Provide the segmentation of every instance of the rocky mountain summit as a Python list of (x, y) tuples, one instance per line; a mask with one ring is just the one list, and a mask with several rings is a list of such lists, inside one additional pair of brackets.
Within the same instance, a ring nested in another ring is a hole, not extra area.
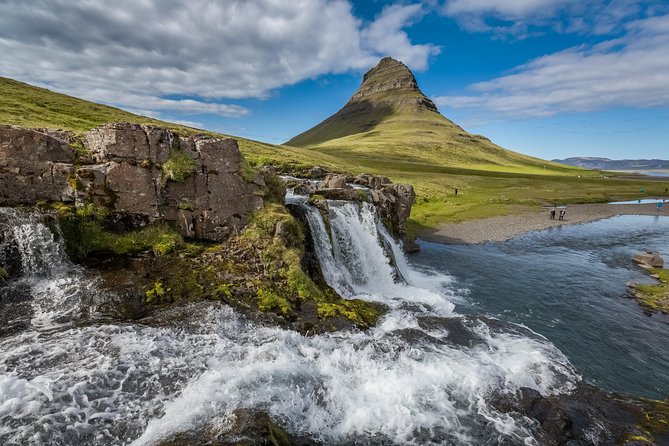
[(401, 62), (390, 57), (385, 57), (373, 68), (364, 75), (362, 83), (343, 109), (338, 113), (345, 113), (347, 108), (368, 100), (374, 100), (391, 105), (412, 105), (418, 108), (424, 108), (435, 112), (439, 112), (434, 103), (424, 95), (420, 89), (414, 76), (408, 67)]
[[(374, 159), (382, 162), (386, 166), (401, 170), (407, 169), (408, 164), (470, 168), (474, 165), (484, 166), (499, 165), (505, 169), (515, 166), (565, 169), (554, 164), (507, 150), (494, 144), (486, 137), (469, 133), (461, 127), (441, 114), (434, 103), (422, 92), (414, 75), (404, 63), (386, 56), (365, 74), (358, 89), (341, 109), (320, 123), (287, 141), (286, 145), (324, 153), (355, 165)], [(377, 167), (372, 163), (366, 169)]]

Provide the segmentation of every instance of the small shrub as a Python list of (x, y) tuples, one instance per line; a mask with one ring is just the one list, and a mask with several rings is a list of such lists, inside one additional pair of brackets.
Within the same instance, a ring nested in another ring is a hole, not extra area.
[(152, 288), (146, 291), (145, 296), (146, 294), (146, 299), (145, 299), (147, 303), (160, 303), (167, 294), (167, 290), (163, 286), (162, 282), (157, 281)]
[(184, 210), (192, 211), (196, 209), (195, 205), (186, 200), (182, 201), (177, 204), (177, 209)]
[(246, 159), (242, 157), (240, 164), (241, 172), (243, 178), (246, 183), (253, 183), (255, 179), (257, 172), (253, 167)]
[(270, 172), (266, 172), (264, 177), (266, 186), (264, 190), (264, 198), (266, 202), (273, 203), (283, 204), (285, 200), (286, 189), (284, 184), (282, 180), (276, 175)]
[(214, 290), (212, 294), (213, 297), (217, 299), (228, 299), (232, 298), (232, 294), (231, 285), (227, 284), (219, 284)]

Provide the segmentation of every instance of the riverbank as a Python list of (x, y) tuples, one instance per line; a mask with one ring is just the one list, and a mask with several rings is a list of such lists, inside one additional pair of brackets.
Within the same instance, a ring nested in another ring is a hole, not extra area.
[(542, 208), (538, 212), (536, 208), (518, 207), (517, 212), (512, 215), (499, 216), (456, 223), (443, 224), (436, 229), (425, 229), (418, 234), (419, 238), (431, 242), (455, 244), (474, 244), (504, 241), (526, 233), (550, 228), (589, 222), (612, 217), (618, 215), (652, 215), (669, 216), (669, 209), (658, 210), (656, 204), (634, 204), (616, 205), (602, 203), (598, 204), (585, 204), (571, 205), (567, 207), (565, 220), (549, 220), (550, 209)]

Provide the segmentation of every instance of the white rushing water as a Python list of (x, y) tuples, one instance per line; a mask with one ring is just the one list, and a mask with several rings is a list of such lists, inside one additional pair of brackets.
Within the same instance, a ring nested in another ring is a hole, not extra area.
[[(462, 317), (454, 312), (455, 293), (448, 290), (449, 278), (412, 270), (398, 246), (379, 223), (373, 206), (330, 202), (330, 235), (318, 210), (303, 204), (326, 281), (343, 295), (381, 302), (390, 308), (377, 326), (365, 332), (349, 331), (306, 337), (292, 331), (254, 324), (227, 307), (205, 302), (164, 311), (163, 320), (178, 312), (180, 322), (149, 325), (138, 323), (76, 323), (80, 310), (64, 312), (56, 308), (80, 305), (75, 302), (52, 297), (62, 292), (58, 280), (68, 277), (76, 284), (85, 280), (78, 270), (59, 254), (57, 274), (44, 265), (0, 288), (0, 311), (13, 283), (43, 274), (52, 285), (30, 290), (34, 315), (57, 313), (60, 325), (36, 323), (0, 339), (0, 444), (41, 445), (117, 444), (154, 445), (182, 431), (199, 430), (214, 435), (232, 427), (235, 409), (246, 408), (265, 411), (290, 432), (328, 444), (535, 444), (530, 420), (496, 411), (489, 402), (496, 394), (513, 392), (522, 387), (532, 387), (545, 395), (568, 391), (578, 378), (565, 357), (547, 341), (525, 329), (482, 318)], [(57, 239), (45, 233), (34, 219), (21, 253), (62, 251)], [(3, 242), (16, 244), (16, 221), (4, 231)]]

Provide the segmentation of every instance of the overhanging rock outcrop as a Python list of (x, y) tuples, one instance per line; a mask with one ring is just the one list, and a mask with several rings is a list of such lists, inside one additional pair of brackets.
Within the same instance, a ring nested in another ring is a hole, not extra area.
[(0, 206), (31, 205), (39, 201), (60, 201), (80, 206), (89, 203), (103, 205), (110, 210), (111, 223), (119, 229), (128, 229), (157, 221), (173, 222), (183, 236), (198, 239), (220, 241), (242, 228), (249, 212), (262, 207), (261, 187), (264, 183), (261, 175), (245, 179), (242, 170), (243, 160), (235, 139), (204, 136), (181, 137), (166, 129), (154, 126), (125, 123), (111, 123), (92, 130), (79, 141), (66, 133), (36, 130), (4, 125), (0, 126)]
[[(415, 197), (415, 191), (411, 185), (392, 183), (388, 177), (375, 175), (363, 174), (353, 177), (337, 173), (329, 173), (319, 182), (293, 179), (291, 185), (295, 194), (312, 196), (311, 201), (315, 204), (320, 204), (319, 197), (332, 200), (357, 201), (369, 201), (375, 205), (386, 227), (394, 237), (404, 242), (404, 246), (407, 251), (417, 251), (417, 246), (408, 234), (407, 223)], [(352, 186), (363, 186), (358, 188)]]

